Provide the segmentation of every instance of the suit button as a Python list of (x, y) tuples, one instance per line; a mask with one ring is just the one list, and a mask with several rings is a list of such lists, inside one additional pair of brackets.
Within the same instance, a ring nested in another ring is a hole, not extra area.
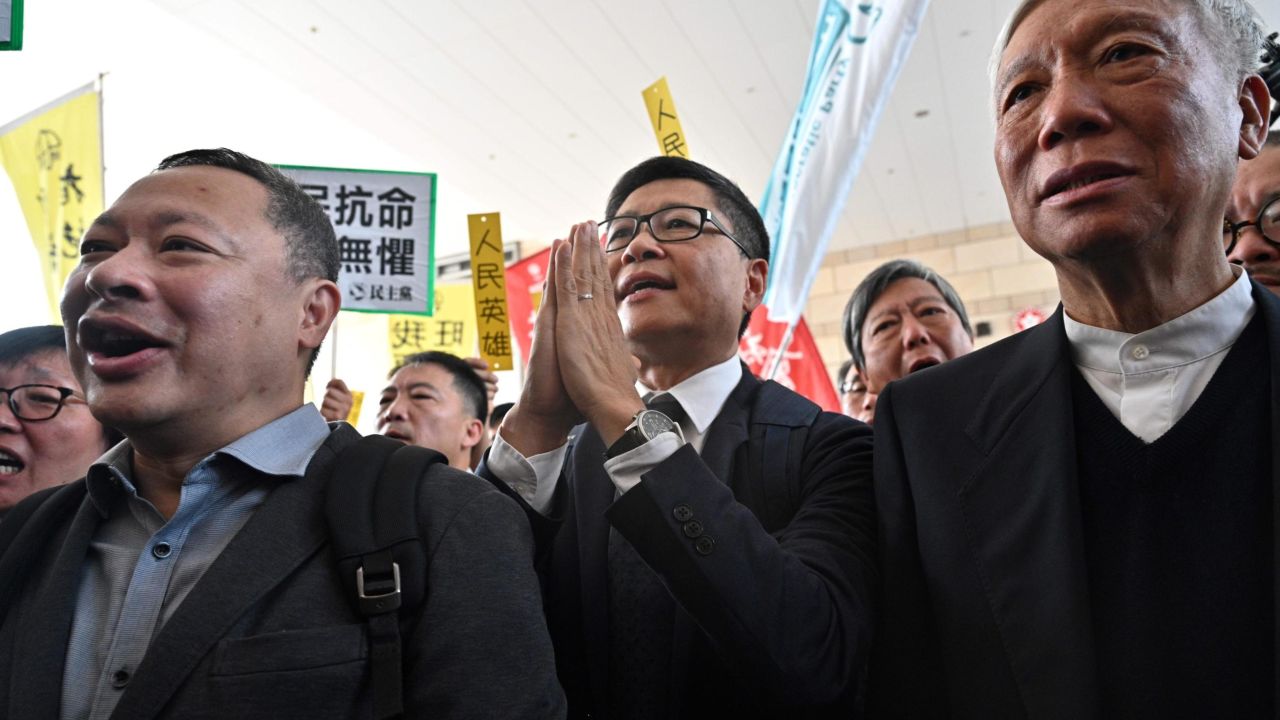
[(690, 538), (698, 538), (703, 535), (704, 529), (701, 523), (695, 520), (691, 520), (683, 525), (682, 528), (685, 535)]
[(681, 504), (674, 507), (673, 514), (676, 520), (683, 523), (692, 519), (693, 515), (692, 509), (689, 505)]
[(701, 536), (703, 537), (698, 537), (694, 544), (694, 548), (700, 555), (707, 556), (713, 551), (715, 543), (711, 537), (707, 536)]
[(131, 677), (129, 672), (125, 669), (116, 670), (112, 675), (112, 686), (116, 689), (123, 689), (128, 683)]

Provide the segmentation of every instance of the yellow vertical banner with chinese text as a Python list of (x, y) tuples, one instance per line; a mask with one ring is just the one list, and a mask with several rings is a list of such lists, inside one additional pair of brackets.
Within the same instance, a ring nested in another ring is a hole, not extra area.
[(662, 156), (690, 157), (688, 146), (665, 75), (656, 82), (644, 90), (642, 94)]
[(481, 355), (488, 363), (491, 370), (513, 370), (512, 343), (506, 289), (504, 257), (499, 213), (468, 214), (473, 291), (475, 295), (475, 315)]
[(476, 333), (472, 285), (466, 284), (446, 284), (435, 283), (433, 312), (431, 316), (412, 314), (388, 314), (388, 338), (393, 367), (401, 365), (409, 355), (432, 350), (445, 352), (464, 358), (472, 355), (475, 351)]
[(51, 317), (58, 321), (60, 296), (67, 277), (79, 261), (79, 241), (85, 230), (104, 209), (100, 92), (90, 84), (0, 128), (0, 160), (17, 193), (20, 206), (39, 255)]

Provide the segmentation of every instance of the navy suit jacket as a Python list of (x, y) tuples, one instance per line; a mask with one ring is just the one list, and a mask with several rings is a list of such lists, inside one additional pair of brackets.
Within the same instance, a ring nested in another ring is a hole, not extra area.
[[(328, 539), (323, 489), (341, 449), (360, 438), (348, 425), (337, 427), (312, 459), (304, 478), (281, 481), (216, 560), (152, 642), (111, 717), (132, 720), (163, 718), (371, 718), (366, 625), (352, 607), (353, 579), (341, 576)], [(530, 533), (521, 510), (475, 477), (434, 463), (423, 477), (419, 515), (427, 567), (427, 595), (415, 617), (401, 619), (406, 718), (563, 717), (565, 701), (554, 675), (554, 661), (537, 594)], [(58, 718), (64, 664), (77, 587), (86, 550), (102, 516), (85, 496), (83, 480), (55, 490), (84, 497), (50, 537), (32, 537), (35, 515), (11, 544), (35, 543), (45, 548), (30, 571), (15, 605), (0, 620), (0, 716), (12, 720)], [(0, 546), (0, 577), (11, 577), (13, 555), (5, 556)]]
[[(603, 467), (604, 443), (590, 426), (576, 430), (549, 519), (527, 508), (535, 528), (549, 624), (572, 717), (606, 717), (608, 690), (608, 536), (612, 525), (660, 577), (676, 604), (669, 707), (681, 717), (850, 717), (869, 646), (872, 593), (876, 583), (869, 427), (846, 417), (823, 412), (814, 404), (775, 383), (762, 383), (744, 367), (744, 376), (707, 432), (701, 456), (687, 445), (643, 476), (642, 482), (615, 500), (615, 487)], [(785, 433), (790, 458), (766, 458), (766, 448)], [(690, 538), (684, 525), (691, 519), (701, 524), (701, 535)], [(799, 468), (792, 478), (779, 469)], [(503, 482), (494, 483), (514, 496)]]
[[(890, 384), (876, 404), (875, 470), (883, 596), (870, 672), (868, 714), (873, 717), (1040, 718), (1082, 719), (1099, 716), (1099, 695), (1077, 476), (1072, 394), (1073, 365), (1060, 308), (1048, 321), (979, 351)], [(1280, 300), (1255, 282), (1252, 293), (1267, 334), (1272, 367), (1280, 356)], [(1272, 479), (1280, 499), (1280, 382), (1271, 381)]]

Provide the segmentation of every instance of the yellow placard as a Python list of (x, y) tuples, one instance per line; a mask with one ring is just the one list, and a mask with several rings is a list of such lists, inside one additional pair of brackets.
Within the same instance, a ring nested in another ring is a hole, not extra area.
[(647, 88), (642, 93), (662, 156), (690, 157), (688, 145), (665, 76)]
[(104, 209), (99, 93), (91, 84), (0, 128), (0, 159), (18, 195), (19, 203), (40, 257), (51, 317), (60, 323), (59, 300), (67, 277), (79, 261), (79, 242), (85, 230)]
[(351, 390), (352, 400), (352, 405), (346, 418), (346, 422), (353, 427), (356, 427), (361, 411), (364, 395), (364, 391), (355, 390)]
[(406, 357), (415, 353), (433, 350), (446, 352), (465, 358), (475, 353), (476, 333), (472, 285), (468, 284), (436, 284), (434, 289), (434, 310), (432, 316), (394, 314), (388, 316), (388, 338), (393, 367), (403, 364)]
[(506, 289), (505, 269), (499, 213), (468, 214), (472, 275), (477, 333), (480, 341), (480, 354), (488, 363), (491, 370), (509, 370), (513, 368), (511, 334)]

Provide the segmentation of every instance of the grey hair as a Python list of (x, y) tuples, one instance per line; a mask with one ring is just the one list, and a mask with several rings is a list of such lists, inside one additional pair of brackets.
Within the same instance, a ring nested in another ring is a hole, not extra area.
[[(1182, 0), (1196, 9), (1203, 30), (1215, 36), (1213, 45), (1219, 49), (1219, 58), (1236, 79), (1240, 79), (1258, 72), (1262, 65), (1260, 58), (1264, 50), (1264, 32), (1262, 19), (1254, 7), (1246, 0)], [(996, 89), (997, 75), (1002, 54), (1007, 47), (1013, 33), (1033, 11), (1047, 0), (1021, 0), (1009, 16), (999, 35), (988, 64), (988, 73), (992, 94)]]
[(966, 333), (972, 338), (973, 332), (963, 301), (950, 283), (931, 269), (914, 260), (900, 259), (884, 263), (865, 277), (853, 292), (845, 307), (842, 317), (842, 337), (856, 367), (865, 372), (865, 358), (862, 348), (862, 326), (872, 305), (891, 285), (899, 280), (913, 278), (924, 280), (934, 286), (958, 317)]

